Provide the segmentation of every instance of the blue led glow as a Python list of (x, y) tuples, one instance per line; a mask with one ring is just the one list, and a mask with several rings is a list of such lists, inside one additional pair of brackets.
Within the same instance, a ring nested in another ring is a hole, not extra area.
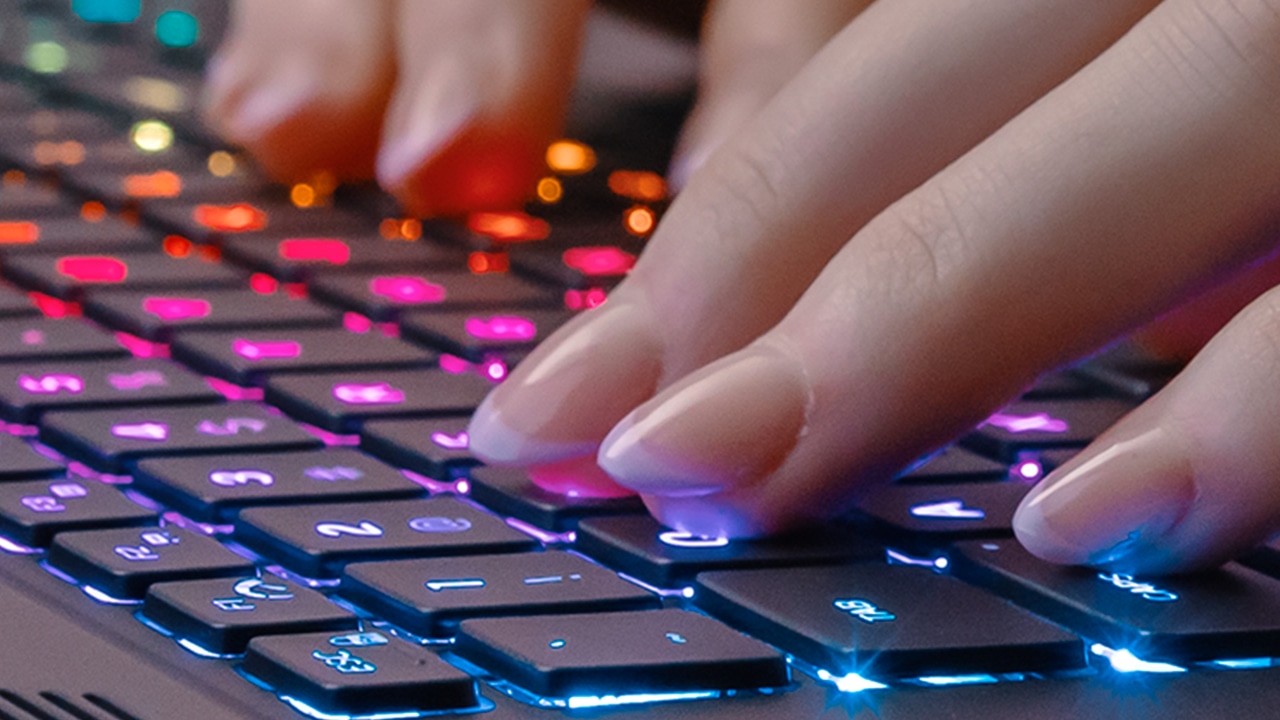
[(157, 39), (165, 46), (175, 48), (185, 48), (194, 45), (199, 37), (199, 21), (189, 13), (174, 10), (170, 10), (160, 14), (155, 23), (155, 31)]
[(879, 622), (891, 622), (895, 620), (897, 615), (879, 608), (868, 600), (853, 598), (851, 599), (838, 599), (833, 602), (834, 607), (849, 614), (853, 617), (865, 623), (872, 624)]
[(914, 557), (900, 551), (892, 549), (886, 549), (886, 563), (892, 565), (897, 564), (929, 568), (935, 570), (944, 570), (950, 565), (949, 560), (945, 557), (930, 558)]
[(659, 541), (671, 547), (693, 549), (714, 549), (728, 546), (730, 540), (726, 537), (708, 537), (685, 532), (671, 530), (662, 532), (658, 536)]
[(1119, 589), (1125, 590), (1146, 600), (1154, 602), (1172, 602), (1177, 601), (1179, 597), (1176, 593), (1159, 588), (1150, 583), (1136, 580), (1131, 575), (1119, 573), (1109, 573), (1103, 572), (1097, 574), (1097, 578), (1114, 586)]
[(1186, 672), (1186, 668), (1166, 663), (1145, 661), (1138, 658), (1126, 649), (1116, 650), (1100, 644), (1093, 644), (1090, 649), (1092, 653), (1108, 660), (1113, 670), (1122, 673), (1144, 672), (1149, 673), (1179, 673)]
[(228, 659), (240, 657), (239, 655), (231, 654), (220, 654), (209, 650), (186, 638), (176, 639), (178, 645), (194, 655), (207, 659)]
[(578, 696), (568, 697), (566, 703), (568, 708), (574, 709), (616, 707), (623, 706), (669, 702), (698, 700), (716, 698), (720, 696), (719, 691), (700, 691), (698, 692), (643, 693), (624, 695)]
[(0, 535), (0, 549), (7, 553), (13, 554), (24, 555), (38, 554), (43, 551), (22, 545)]
[(916, 679), (923, 684), (934, 686), (951, 686), (985, 684), (993, 684), (999, 682), (997, 677), (987, 674), (972, 674), (968, 675), (942, 676), (923, 676)]
[(985, 519), (985, 513), (982, 509), (967, 506), (962, 499), (951, 499), (947, 500), (918, 504), (910, 508), (910, 514), (918, 518), (952, 520), (980, 520)]
[(885, 689), (888, 685), (867, 679), (856, 673), (851, 673), (841, 676), (836, 676), (825, 670), (819, 669), (816, 674), (820, 680), (834, 684), (839, 691), (847, 693), (858, 693), (868, 690)]
[(1214, 661), (1210, 664), (1215, 667), (1234, 670), (1239, 669), (1258, 669), (1271, 667), (1273, 662), (1271, 658), (1248, 658), (1246, 659), (1226, 659)]
[[(362, 714), (338, 714), (324, 712), (303, 701), (288, 695), (280, 694), (279, 699), (303, 715), (319, 720), (406, 720), (487, 712), (495, 708), (493, 702), (481, 696), (476, 707), (439, 711), (403, 711)], [(242, 672), (242, 676), (269, 691), (269, 687), (263, 686), (261, 682)]]
[(117, 598), (106, 593), (90, 585), (84, 585), (81, 589), (87, 595), (94, 600), (104, 604), (115, 605), (125, 605), (134, 606), (143, 604), (143, 600)]
[(141, 0), (71, 0), (72, 11), (85, 22), (106, 23), (129, 23), (135, 21), (141, 13)]

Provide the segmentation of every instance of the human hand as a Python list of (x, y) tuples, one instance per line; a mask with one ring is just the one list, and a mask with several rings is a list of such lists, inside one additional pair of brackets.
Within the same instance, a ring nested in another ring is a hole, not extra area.
[[(471, 423), (472, 450), (487, 462), (553, 468), (601, 466), (670, 526), (710, 536), (768, 533), (843, 511), (863, 492), (925, 452), (974, 426), (1046, 370), (1086, 354), (1265, 254), (1272, 246), (1280, 161), (1280, 4), (1269, 0), (973, 1), (881, 0), (850, 24), (743, 130), (716, 152), (673, 205), (636, 267), (603, 307), (578, 318), (532, 354), (491, 395)], [(1166, 572), (1217, 563), (1275, 531), (1280, 520), (1280, 443), (1275, 442), (1278, 291), (1245, 310), (1175, 382), (1033, 490), (1014, 520), (1019, 539), (1040, 556), (1060, 562), (1092, 562), (1139, 572)], [(599, 478), (588, 489), (611, 491)]]

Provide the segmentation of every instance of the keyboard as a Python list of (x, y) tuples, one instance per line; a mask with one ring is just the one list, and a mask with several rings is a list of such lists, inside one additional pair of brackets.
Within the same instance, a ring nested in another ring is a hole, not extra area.
[(782, 537), (740, 541), (690, 535), (657, 525), (636, 498), (584, 499), (543, 491), (520, 470), (485, 467), (467, 453), (466, 419), (486, 393), (542, 339), (574, 314), (598, 305), (630, 268), (669, 200), (660, 173), (680, 119), (681, 103), (627, 105), (552, 147), (536, 199), (522, 212), (477, 214), (460, 223), (406, 217), (376, 189), (338, 186), (324, 176), (288, 187), (274, 186), (202, 124), (195, 110), (202, 64), (219, 33), (221, 2), (176, 2), (122, 3), (11, 2), (0, 10), (0, 639), (0, 718), (23, 720), (144, 720), (190, 718), (644, 718), (1137, 718), (1274, 717), (1280, 697), (1280, 545), (1270, 545), (1212, 572), (1160, 579), (1048, 565), (1030, 556), (1011, 538), (1011, 515), (1028, 488), (1166, 382), (1176, 369), (1116, 350), (1050, 374), (966, 436), (891, 480), (847, 516)]

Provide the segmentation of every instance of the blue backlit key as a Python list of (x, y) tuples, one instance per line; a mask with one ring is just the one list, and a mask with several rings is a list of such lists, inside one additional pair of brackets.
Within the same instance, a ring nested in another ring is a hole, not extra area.
[(253, 564), (224, 547), (212, 538), (173, 527), (161, 527), (98, 530), (62, 533), (56, 536), (47, 554), (50, 565), (83, 583), (116, 598), (141, 599), (149, 585), (158, 582), (247, 575), (253, 575)]
[(898, 539), (916, 543), (938, 543), (959, 539), (1010, 535), (1013, 512), (1029, 489), (1030, 485), (1014, 482), (986, 482), (942, 486), (897, 484), (881, 487), (859, 502), (859, 511), (873, 519), (876, 525)]
[(25, 545), (40, 547), (48, 544), (57, 532), (147, 525), (156, 522), (156, 513), (131, 501), (116, 488), (96, 481), (61, 479), (0, 484), (0, 533)]
[(659, 607), (659, 597), (619, 578), (614, 572), (566, 552), (550, 551), (543, 553), (407, 560), (348, 565), (343, 574), (340, 594), (411, 632), (425, 636), (443, 637), (452, 634), (457, 622), (464, 618), (561, 613), (582, 613)]
[(517, 552), (535, 549), (538, 544), (533, 538), (510, 528), (498, 518), (452, 498), (439, 498), (358, 504), (310, 505), (287, 508), (253, 508), (242, 511), (236, 523), (235, 538), (243, 544), (297, 572), (310, 577), (335, 576), (345, 564), (360, 560), (369, 560)]
[(346, 633), (325, 633), (254, 638), (249, 644), (242, 670), (274, 689), (312, 717), (328, 717), (358, 715), (369, 717), (417, 717), (419, 713), (463, 710), (477, 706), (478, 696), (475, 680), (427, 650), (384, 633), (351, 631)]
[(45, 411), (152, 405), (190, 405), (222, 403), (226, 398), (209, 386), (202, 378), (172, 362), (150, 359), (126, 359), (111, 361), (60, 363), (24, 363), (0, 366), (0, 416), (14, 422), (33, 423)]
[(1177, 663), (1228, 658), (1273, 656), (1280, 652), (1280, 582), (1233, 562), (1213, 571), (1173, 577), (1136, 577), (1120, 572), (1052, 565), (1031, 555), (1012, 540), (958, 543), (952, 558), (957, 575), (986, 586), (1029, 609), (1114, 650), (1127, 650), (1140, 659)]

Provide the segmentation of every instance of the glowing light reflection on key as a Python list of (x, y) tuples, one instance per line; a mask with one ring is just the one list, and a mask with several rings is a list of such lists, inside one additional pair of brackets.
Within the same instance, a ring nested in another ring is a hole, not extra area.
[(433, 443), (442, 448), (456, 450), (463, 450), (469, 448), (469, 436), (467, 432), (460, 432), (455, 435), (451, 435), (443, 432), (438, 431), (432, 433), (430, 437)]
[(292, 359), (302, 356), (302, 346), (297, 342), (288, 340), (272, 341), (251, 341), (237, 337), (232, 343), (232, 350), (239, 356), (248, 360), (283, 359)]
[(27, 221), (11, 221), (9, 222), (0, 222), (0, 244), (29, 244), (37, 242), (40, 237), (40, 228), (36, 223)]
[(404, 403), (405, 395), (403, 391), (385, 382), (379, 383), (348, 383), (335, 385), (332, 389), (332, 395), (341, 402), (351, 405), (391, 404)]
[(996, 413), (989, 417), (984, 424), (994, 425), (1016, 434), (1031, 432), (1053, 433), (1058, 434), (1068, 432), (1069, 426), (1066, 421), (1052, 417), (1046, 413), (1036, 413), (1029, 415), (1021, 415), (1005, 413)]
[(562, 260), (566, 266), (573, 268), (588, 276), (609, 276), (624, 275), (632, 269), (636, 260), (636, 256), (618, 248), (610, 246), (574, 247), (562, 253)]
[(247, 202), (224, 206), (207, 204), (198, 205), (193, 212), (193, 219), (198, 223), (212, 230), (230, 232), (241, 232), (261, 230), (267, 226), (268, 218), (267, 213)]
[(662, 543), (672, 547), (699, 549), (708, 549), (726, 547), (729, 543), (729, 539), (725, 537), (708, 537), (680, 531), (670, 530), (659, 534), (658, 538)]
[(170, 171), (158, 171), (151, 174), (134, 174), (126, 176), (122, 181), (125, 193), (131, 197), (138, 198), (171, 198), (179, 196), (182, 190), (182, 182), (181, 177)]

